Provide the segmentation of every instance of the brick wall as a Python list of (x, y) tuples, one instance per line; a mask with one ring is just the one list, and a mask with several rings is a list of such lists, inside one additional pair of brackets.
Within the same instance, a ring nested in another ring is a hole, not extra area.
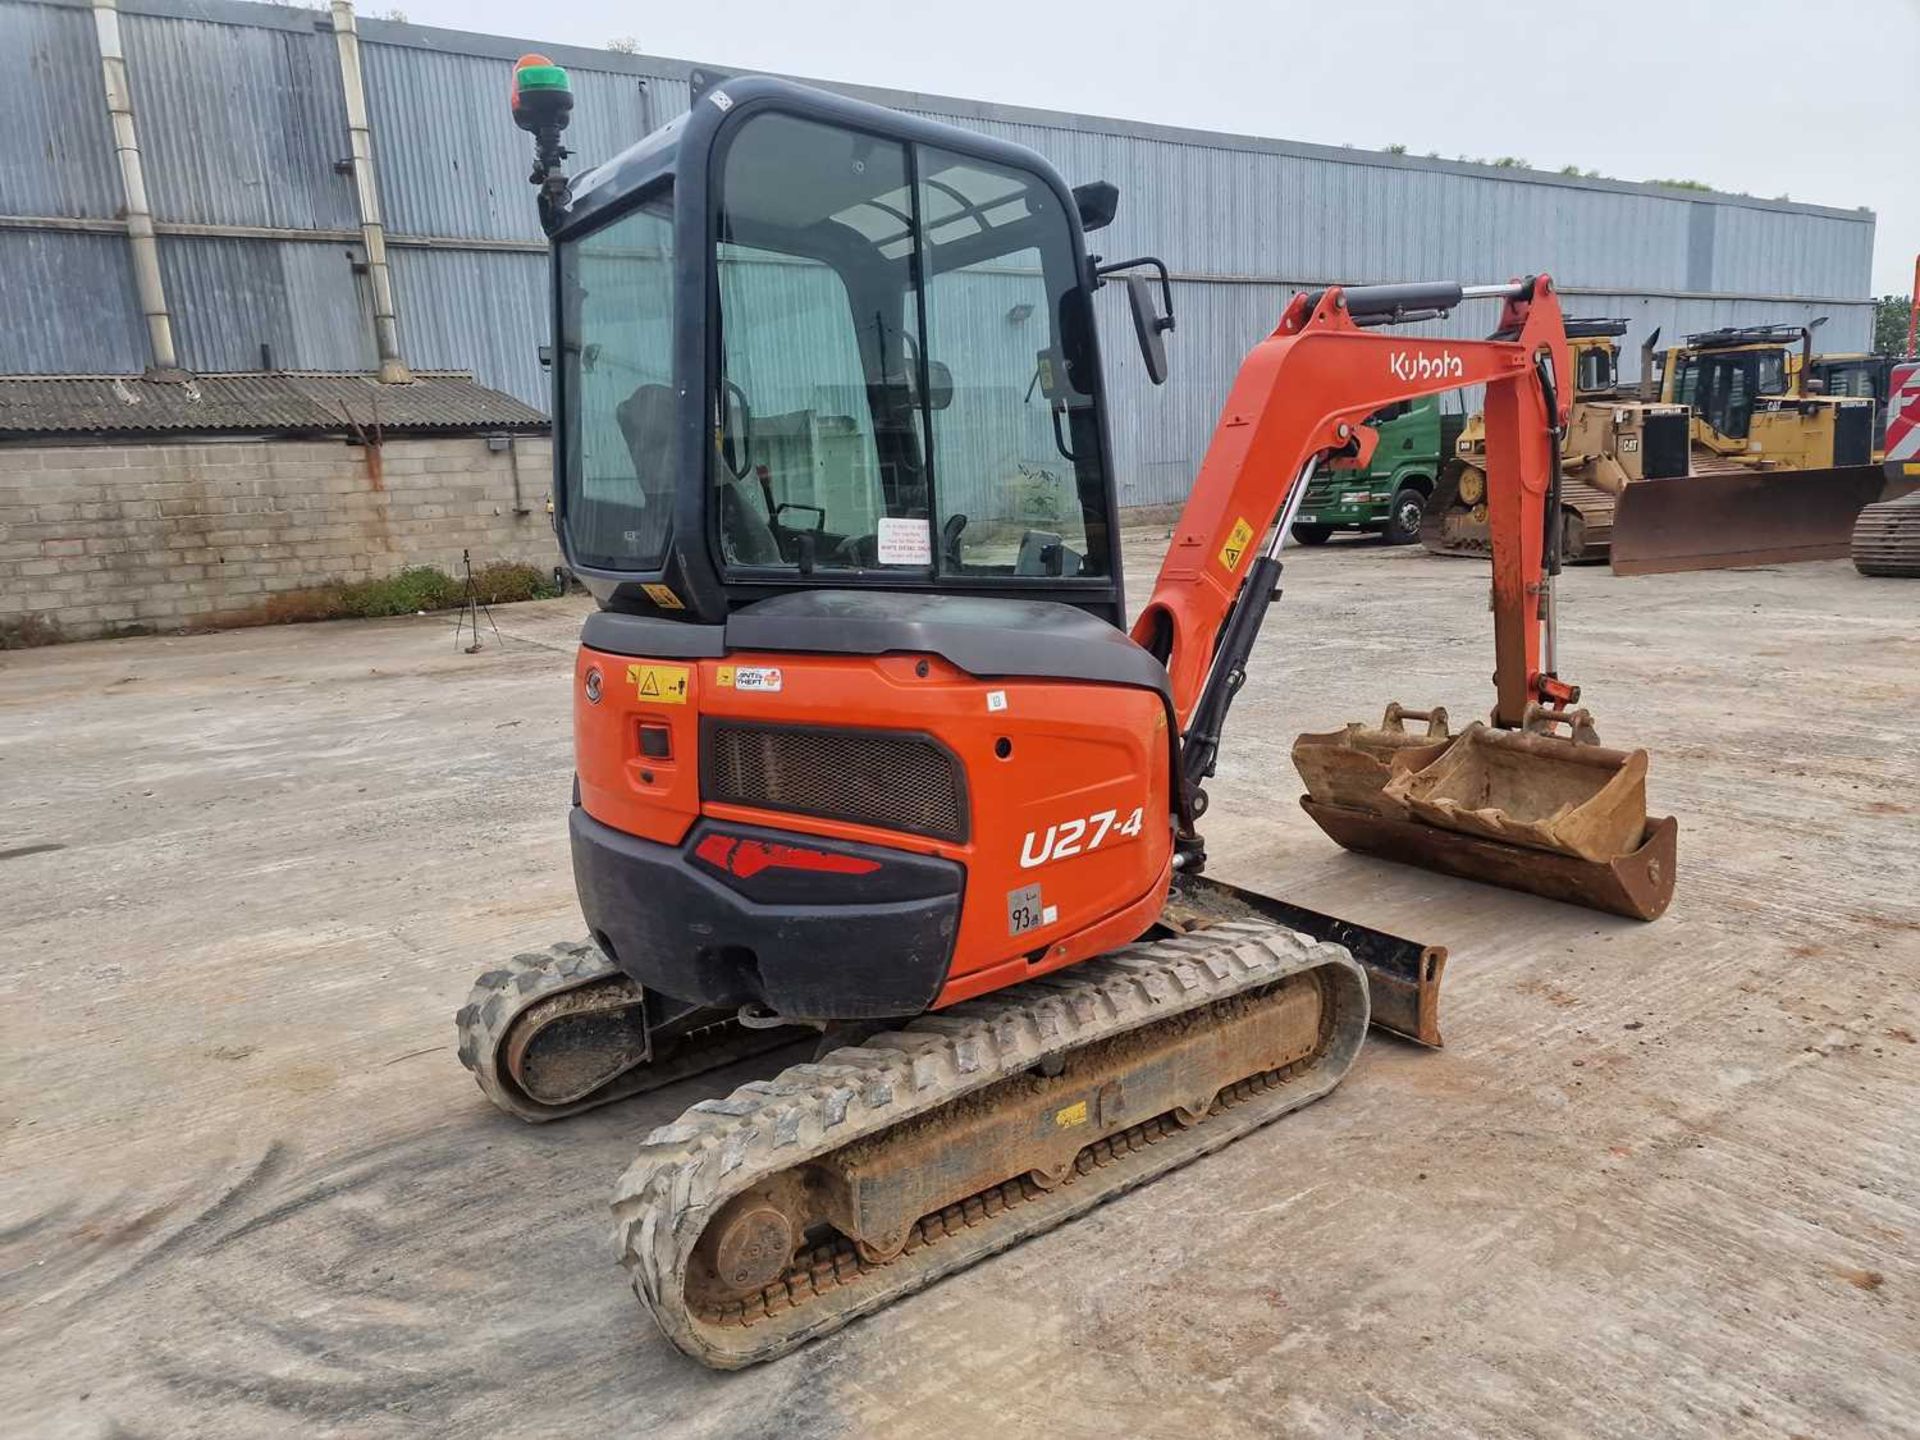
[[(560, 561), (544, 503), (550, 488), (551, 452), (547, 438), (519, 436), (508, 451), (490, 451), (486, 438), (396, 439), (381, 447), (377, 476), (365, 450), (336, 441), (248, 441), (0, 448), (0, 630), (51, 624), (66, 639), (88, 638), (136, 626), (160, 630), (249, 623), (266, 618), (268, 597), (333, 581), (365, 580), (424, 563), (457, 574), (462, 548), (470, 549), (476, 568), (492, 560), (519, 560), (548, 569)], [(517, 460), (523, 509), (516, 514), (513, 464)]]

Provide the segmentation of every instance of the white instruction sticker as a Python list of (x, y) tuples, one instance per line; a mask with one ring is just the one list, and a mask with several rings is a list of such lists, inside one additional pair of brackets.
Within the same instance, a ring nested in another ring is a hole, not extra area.
[(931, 559), (930, 525), (925, 519), (883, 517), (878, 520), (877, 540), (878, 562), (883, 565), (930, 565)]
[(735, 666), (733, 687), (740, 691), (778, 692), (782, 690), (783, 680), (781, 668), (773, 667), (757, 667)]
[(998, 712), (1005, 711), (1008, 705), (1006, 692), (999, 690), (993, 690), (986, 693), (986, 704), (989, 712)]

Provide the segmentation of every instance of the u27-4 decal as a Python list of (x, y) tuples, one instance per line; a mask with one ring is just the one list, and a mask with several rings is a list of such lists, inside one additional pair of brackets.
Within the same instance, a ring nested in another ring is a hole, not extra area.
[(1033, 868), (1100, 848), (1113, 836), (1131, 837), (1140, 834), (1143, 822), (1142, 807), (1135, 807), (1123, 821), (1118, 810), (1107, 810), (1048, 826), (1043, 833), (1037, 829), (1027, 832), (1022, 841), (1020, 864), (1022, 868)]

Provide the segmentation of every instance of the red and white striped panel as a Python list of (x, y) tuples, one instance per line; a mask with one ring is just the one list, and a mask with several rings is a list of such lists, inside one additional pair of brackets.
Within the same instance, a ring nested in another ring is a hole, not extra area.
[(1891, 372), (1885, 454), (1888, 461), (1920, 462), (1920, 363), (1910, 363), (1893, 368)]

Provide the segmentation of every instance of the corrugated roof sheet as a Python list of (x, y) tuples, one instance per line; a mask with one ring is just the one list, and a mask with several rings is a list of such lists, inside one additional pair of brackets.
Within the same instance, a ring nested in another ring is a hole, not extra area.
[(517, 399), (475, 383), (468, 374), (421, 374), (410, 384), (382, 385), (371, 376), (349, 373), (205, 374), (180, 381), (161, 381), (138, 376), (90, 376), (0, 377), (0, 437), (13, 439), (72, 434), (150, 434), (219, 432), (351, 434), (358, 429), (383, 434), (546, 430), (546, 417)]

